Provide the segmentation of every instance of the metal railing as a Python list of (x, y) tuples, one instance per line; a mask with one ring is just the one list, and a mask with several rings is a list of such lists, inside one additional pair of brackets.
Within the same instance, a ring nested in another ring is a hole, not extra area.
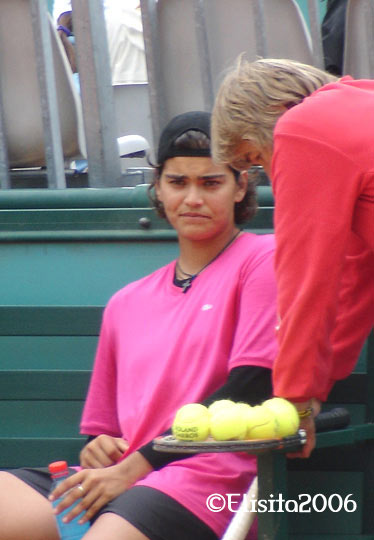
[[(125, 185), (116, 140), (116, 123), (104, 10), (102, 0), (72, 0), (73, 17), (80, 82), (83, 117), (88, 167), (88, 185), (94, 187), (105, 187)], [(244, 5), (248, 15), (248, 28), (253, 28), (251, 39), (255, 41), (250, 53), (253, 56), (266, 56), (274, 51), (273, 36), (269, 36), (269, 6), (273, 0), (254, 0), (226, 2), (219, 0), (187, 0), (191, 16), (189, 21), (176, 20), (175, 23), (182, 33), (187, 32), (190, 40), (195, 40), (196, 58), (189, 59), (194, 65), (198, 80), (190, 80), (188, 71), (183, 75), (183, 68), (177, 76), (184, 80), (186, 94), (192, 90), (196, 91), (196, 108), (212, 109), (217, 84), (217, 75), (212, 68), (212, 10), (230, 4), (233, 10)], [(39, 83), (44, 139), (45, 165), (49, 188), (66, 188), (66, 175), (61, 139), (61, 121), (56, 95), (56, 82), (54, 74), (54, 59), (52, 53), (50, 21), (48, 19), (47, 0), (28, 0), (36, 58), (35, 68)], [(148, 75), (148, 87), (153, 139), (157, 140), (162, 127), (172, 114), (177, 114), (167, 97), (166, 87), (176, 73), (163, 74), (163, 52), (160, 33), (160, 19), (168, 8), (174, 6), (177, 10), (186, 0), (140, 0)], [(311, 63), (318, 67), (323, 67), (323, 57), (320, 27), (319, 0), (308, 0), (309, 29), (305, 38), (311, 42)], [(12, 188), (4, 107), (0, 106), (0, 188)], [(276, 0), (276, 6), (285, 9), (296, 5), (295, 0)], [(180, 95), (180, 107), (187, 107), (190, 103)], [(176, 58), (176, 63), (183, 67), (185, 58)], [(373, 9), (367, 9), (368, 14), (374, 19)], [(226, 32), (234, 33), (236, 28), (226, 28)], [(2, 88), (0, 83), (0, 105), (2, 101)], [(349, 4), (357, 4), (359, 0), (350, 0)], [(0, 46), (0, 69), (2, 59)], [(20, 0), (7, 0), (14, 3)]]
[[(187, 92), (194, 91), (197, 108), (212, 110), (216, 88), (217, 73), (213, 73), (212, 62), (215, 34), (218, 41), (223, 31), (233, 35), (233, 41), (238, 41), (236, 34), (237, 27), (228, 26), (224, 29), (211, 27), (209, 18), (212, 18), (212, 11), (216, 10), (217, 18), (224, 22), (225, 12), (237, 12), (237, 23), (241, 12), (247, 17), (248, 36), (243, 35), (242, 48), (238, 48), (237, 55), (244, 51), (249, 58), (274, 56), (275, 43), (278, 39), (278, 45), (292, 37), (282, 34), (282, 20), (279, 22), (279, 36), (269, 35), (270, 22), (273, 30), (278, 21), (270, 21), (272, 9), (277, 9), (279, 14), (283, 9), (286, 17), (293, 9), (294, 23), (297, 27), (300, 38), (298, 44), (303, 40), (301, 53), (296, 43), (292, 58), (314, 64), (318, 67), (323, 67), (323, 59), (319, 9), (319, 0), (308, 0), (308, 11), (311, 30), (309, 31), (295, 0), (252, 0), (227, 2), (219, 0), (140, 0), (143, 23), (143, 28), (149, 85), (150, 107), (152, 116), (153, 138), (157, 141), (163, 125), (175, 114), (182, 111), (167, 99), (170, 94), (169, 86), (174, 84), (173, 79), (177, 81), (174, 96), (180, 97), (180, 105), (183, 109), (183, 102), (190, 102), (180, 90), (180, 79), (183, 77)], [(189, 48), (185, 51), (193, 71), (192, 78), (198, 73), (200, 80), (189, 80), (189, 72), (184, 73), (186, 58), (181, 56), (175, 60), (175, 65), (165, 66), (165, 59), (170, 53), (171, 45), (165, 38), (165, 28), (173, 31), (172, 26), (176, 29), (174, 36), (176, 42), (186, 36), (186, 44)], [(222, 71), (226, 68), (225, 59), (221, 59)], [(168, 11), (173, 13), (172, 25)], [(310, 55), (304, 52), (310, 46)], [(254, 39), (249, 39), (253, 29)]]
[[(88, 167), (89, 185), (93, 187), (116, 186), (121, 185), (121, 169), (116, 138), (115, 119), (108, 47), (102, 0), (72, 0), (74, 27), (78, 60)], [(37, 76), (39, 83), (40, 97), (44, 135), (45, 161), (49, 188), (66, 188), (65, 172), (61, 141), (61, 129), (59, 111), (56, 95), (56, 82), (52, 52), (51, 31), (46, 0), (29, 0), (35, 51)], [(3, 107), (0, 107), (0, 184), (2, 188), (11, 188), (7, 139)], [(6, 15), (3, 9), (3, 15), (6, 20)]]

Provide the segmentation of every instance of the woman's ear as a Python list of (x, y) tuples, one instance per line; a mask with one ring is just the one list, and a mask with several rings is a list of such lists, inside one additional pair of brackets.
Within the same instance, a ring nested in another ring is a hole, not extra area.
[(235, 197), (235, 202), (237, 203), (241, 202), (244, 198), (247, 192), (248, 186), (248, 171), (242, 171), (239, 176), (236, 182), (237, 186), (237, 189)]

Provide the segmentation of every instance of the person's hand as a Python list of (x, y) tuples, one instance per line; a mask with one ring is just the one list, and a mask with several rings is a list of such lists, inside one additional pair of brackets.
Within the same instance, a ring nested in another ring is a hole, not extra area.
[(123, 439), (103, 434), (98, 436), (87, 444), (85, 446), (80, 453), (80, 465), (84, 468), (104, 468), (116, 464), (122, 457), (124, 453), (128, 448), (128, 443)]
[(315, 426), (313, 416), (308, 417), (300, 421), (300, 429), (304, 429), (306, 432), (306, 442), (302, 448), (299, 452), (289, 453), (288, 452), (287, 457), (292, 458), (308, 458), (313, 450), (315, 446)]
[(306, 442), (303, 447), (301, 451), (287, 454), (287, 457), (292, 458), (308, 458), (311, 454), (315, 446), (316, 442), (315, 427), (314, 418), (319, 414), (321, 407), (321, 402), (314, 398), (309, 401), (304, 403), (294, 403), (295, 407), (300, 411), (306, 410), (307, 408), (312, 407), (312, 414), (309, 416), (300, 420), (300, 429), (304, 429), (306, 432)]
[(70, 510), (63, 519), (64, 522), (69, 522), (83, 512), (83, 516), (78, 522), (84, 523), (90, 520), (102, 507), (128, 489), (138, 480), (144, 477), (153, 470), (151, 466), (145, 458), (138, 452), (135, 452), (119, 463), (110, 467), (95, 469), (84, 469), (66, 479), (65, 481), (58, 485), (48, 498), (52, 501), (64, 496), (63, 500), (54, 509), (54, 514), (59, 514), (71, 506), (78, 501), (75, 507)]

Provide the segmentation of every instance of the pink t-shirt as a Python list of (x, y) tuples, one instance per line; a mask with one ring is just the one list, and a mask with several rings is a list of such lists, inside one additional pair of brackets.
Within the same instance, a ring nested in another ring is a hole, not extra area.
[[(245, 232), (196, 278), (187, 293), (173, 284), (175, 261), (148, 276), (125, 287), (113, 296), (105, 310), (94, 369), (81, 423), (81, 433), (96, 435), (104, 433), (125, 438), (129, 443), (129, 454), (170, 428), (177, 409), (187, 403), (202, 401), (226, 382), (230, 370), (235, 367), (249, 365), (271, 368), (277, 351), (275, 334), (276, 316), (276, 290), (273, 266), (274, 239), (272, 235), (259, 236)], [(153, 487), (171, 496), (195, 514), (221, 535), (232, 515), (228, 510), (214, 513), (206, 508), (206, 497), (211, 494), (244, 493), (256, 472), (256, 459), (244, 453), (201, 454), (178, 461), (152, 472), (137, 484)]]

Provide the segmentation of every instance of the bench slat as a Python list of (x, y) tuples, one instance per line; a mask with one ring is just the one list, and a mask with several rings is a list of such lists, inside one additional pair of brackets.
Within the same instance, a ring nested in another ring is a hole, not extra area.
[[(68, 438), (77, 436), (81, 419), (84, 402), (83, 398), (78, 400), (69, 400), (65, 399), (57, 400), (0, 400), (1, 437), (66, 437)], [(0, 453), (3, 453), (0, 439)]]
[(30, 438), (17, 437), (13, 438), (1, 438), (0, 467), (9, 469), (23, 467), (42, 467), (47, 466), (51, 461), (65, 460), (71, 465), (75, 465), (79, 463), (79, 453), (85, 442), (86, 437), (56, 438)]
[(317, 433), (317, 448), (322, 448), (351, 444), (364, 440), (369, 440), (374, 439), (374, 424), (363, 424), (356, 426), (348, 427), (343, 430), (339, 430), (321, 433)]
[(22, 370), (30, 371), (37, 370), (61, 370), (65, 371), (76, 370), (91, 370), (94, 360), (97, 343), (97, 336), (0, 336), (0, 346), (1, 356), (0, 369), (5, 371)]
[(14, 370), (12, 371), (0, 371), (0, 392), (1, 400), (84, 400), (87, 391), (90, 375), (90, 371), (80, 370), (75, 371), (49, 370)]
[(100, 327), (103, 308), (102, 306), (31, 306), (0, 306), (0, 335), (15, 336), (30, 335), (45, 336), (52, 335), (57, 336), (61, 335), (72, 336), (87, 336), (98, 335)]

